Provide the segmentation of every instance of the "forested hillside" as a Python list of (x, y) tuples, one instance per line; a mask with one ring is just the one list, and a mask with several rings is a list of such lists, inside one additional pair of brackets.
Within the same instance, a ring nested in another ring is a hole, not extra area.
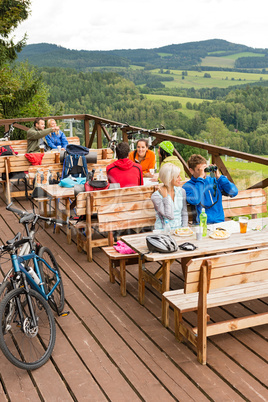
[[(209, 55), (217, 57), (225, 57), (232, 54), (246, 52), (256, 53), (257, 57), (260, 53), (267, 56), (267, 49), (255, 49), (242, 45), (234, 44), (224, 40), (216, 39), (206, 41), (183, 43), (185, 44), (175, 44), (153, 49), (134, 49), (122, 50), (100, 51), (70, 50), (56, 45), (44, 43), (38, 44), (32, 44), (25, 47), (19, 55), (19, 62), (28, 59), (32, 65), (41, 66), (70, 67), (81, 71), (85, 71), (90, 68), (107, 66), (118, 67), (128, 67), (133, 64), (139, 66), (150, 68), (162, 68), (171, 69), (192, 68), (200, 64), (202, 59)], [(243, 60), (243, 68), (252, 67), (252, 59), (249, 66)], [(264, 66), (268, 68), (267, 59), (263, 60)], [(256, 57), (258, 63), (260, 58)]]
[(179, 102), (152, 101), (145, 99), (132, 82), (114, 73), (82, 73), (75, 70), (54, 68), (45, 68), (42, 74), (44, 82), (48, 85), (50, 92), (49, 100), (53, 107), (52, 114), (87, 113), (149, 129), (156, 127), (162, 124), (173, 134), (193, 139), (207, 141), (216, 145), (227, 146), (241, 151), (258, 154), (268, 154), (268, 88), (259, 87), (238, 89), (231, 91), (220, 101), (209, 102), (205, 101), (198, 105), (193, 103), (193, 107), (196, 111), (195, 117), (190, 119), (179, 111)]

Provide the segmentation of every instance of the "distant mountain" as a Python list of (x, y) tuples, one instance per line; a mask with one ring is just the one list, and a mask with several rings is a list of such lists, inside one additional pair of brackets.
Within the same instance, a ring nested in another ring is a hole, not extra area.
[[(105, 51), (101, 51), (71, 50), (57, 45), (44, 43), (27, 45), (18, 56), (18, 60), (21, 61), (28, 59), (30, 63), (39, 67), (56, 67), (73, 68), (82, 71), (96, 67), (127, 67), (132, 64), (149, 68), (182, 69), (186, 69), (200, 64), (202, 59), (209, 55), (216, 57), (220, 57), (238, 53), (243, 53), (248, 52), (266, 56), (268, 55), (268, 49), (257, 49), (241, 45), (218, 39), (196, 42), (192, 42), (181, 44), (174, 44), (153, 49), (128, 49)], [(255, 61), (255, 57), (250, 57), (254, 59), (251, 63), (251, 69)], [(245, 60), (242, 68), (247, 68)], [(256, 57), (260, 62), (261, 57)], [(263, 60), (262, 64), (267, 62)]]

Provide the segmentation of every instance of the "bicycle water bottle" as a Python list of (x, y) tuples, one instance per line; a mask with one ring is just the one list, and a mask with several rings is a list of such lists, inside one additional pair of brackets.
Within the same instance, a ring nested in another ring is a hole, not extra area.
[(32, 267), (28, 267), (26, 268), (29, 275), (30, 275), (37, 285), (39, 285), (41, 281), (40, 280), (38, 276)]
[(203, 207), (201, 213), (199, 217), (200, 221), (200, 227), (202, 227), (202, 235), (204, 238), (207, 234), (207, 215), (205, 211), (205, 207), (204, 209)]
[(167, 219), (165, 219), (164, 230), (164, 234), (165, 234), (169, 235), (171, 232), (171, 228), (169, 222), (169, 220)]

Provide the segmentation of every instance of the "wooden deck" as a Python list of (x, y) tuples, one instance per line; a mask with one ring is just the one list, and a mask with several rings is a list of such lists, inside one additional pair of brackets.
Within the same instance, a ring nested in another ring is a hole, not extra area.
[[(18, 369), (6, 360), (0, 351), (0, 401), (120, 401), (208, 401), (268, 401), (268, 325), (212, 337), (208, 340), (208, 362), (206, 367), (198, 363), (194, 351), (188, 343), (178, 343), (174, 336), (173, 314), (170, 315), (170, 329), (165, 329), (161, 323), (161, 297), (149, 287), (145, 291), (145, 307), (138, 304), (138, 265), (127, 266), (127, 297), (121, 297), (118, 283), (110, 284), (109, 279), (107, 258), (100, 249), (94, 249), (92, 264), (87, 262), (86, 255), (77, 252), (75, 242), (68, 246), (64, 232), (53, 234), (53, 228), (47, 230), (39, 229), (36, 239), (53, 250), (62, 271), (66, 298), (66, 309), (71, 310), (68, 317), (56, 317), (57, 327), (57, 341), (51, 358), (45, 366), (33, 372), (28, 372)], [(259, 312), (267, 311), (268, 303), (267, 299), (213, 309), (211, 313), (212, 320), (223, 317), (248, 314), (248, 310)], [(0, 237), (3, 242), (22, 229), (15, 215), (6, 211), (4, 197), (0, 193)], [(172, 265), (171, 285), (173, 289), (184, 286), (179, 262)], [(15, 206), (30, 209), (30, 203), (22, 198)], [(189, 323), (195, 320), (195, 314), (188, 314)], [(2, 268), (6, 271), (5, 263)], [(156, 264), (151, 267), (157, 269)]]

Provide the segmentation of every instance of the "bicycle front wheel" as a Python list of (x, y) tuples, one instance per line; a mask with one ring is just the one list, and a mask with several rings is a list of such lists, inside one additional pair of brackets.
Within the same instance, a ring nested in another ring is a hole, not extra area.
[(2, 282), (0, 286), (0, 304), (4, 298), (8, 292), (9, 292), (13, 289), (11, 284), (9, 280), (5, 280), (7, 281)]
[[(52, 294), (51, 299), (48, 300), (49, 304), (53, 310), (60, 314), (63, 310), (64, 306), (64, 289), (60, 271), (59, 267), (53, 254), (47, 247), (42, 247), (39, 251), (38, 255), (48, 263), (48, 265), (52, 267), (58, 274), (61, 279), (60, 282)], [(56, 276), (46, 265), (46, 264), (39, 260), (39, 268), (42, 280), (44, 283), (45, 293), (48, 294), (55, 285), (57, 280)]]
[[(24, 288), (19, 288), (9, 292), (2, 301), (0, 305), (0, 317), (1, 321), (0, 334), (0, 347), (3, 353), (11, 363), (20, 368), (28, 370), (33, 370), (38, 368), (47, 362), (54, 348), (56, 337), (56, 328), (53, 314), (48, 304), (40, 294), (33, 290), (29, 289), (29, 302)], [(32, 310), (34, 317), (31, 315)]]

